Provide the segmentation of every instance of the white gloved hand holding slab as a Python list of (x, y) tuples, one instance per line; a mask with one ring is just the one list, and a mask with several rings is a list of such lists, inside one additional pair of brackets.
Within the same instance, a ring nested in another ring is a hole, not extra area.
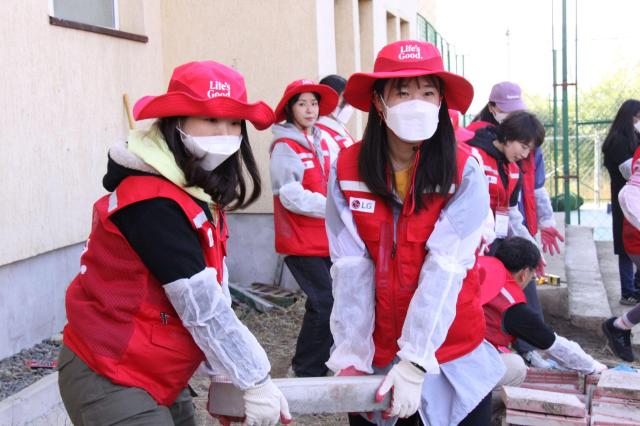
[(275, 426), (280, 419), (284, 424), (290, 423), (292, 419), (289, 409), (287, 401), (280, 390), (273, 383), (269, 377), (266, 381), (253, 387), (246, 389), (243, 396), (245, 405), (245, 417), (244, 425), (249, 426)]
[(381, 384), (376, 394), (376, 400), (382, 399), (389, 391), (393, 391), (390, 409), (385, 412), (385, 416), (392, 417), (397, 416), (401, 418), (405, 418), (411, 416), (418, 410), (421, 398), (421, 393), (422, 385), (424, 380), (425, 372), (408, 361), (402, 360), (393, 366)]

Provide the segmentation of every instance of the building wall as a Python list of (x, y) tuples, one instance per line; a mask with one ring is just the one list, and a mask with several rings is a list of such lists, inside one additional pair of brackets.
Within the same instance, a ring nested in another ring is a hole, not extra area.
[[(79, 268), (78, 256), (91, 227), (91, 204), (105, 192), (101, 183), (110, 146), (125, 140), (129, 127), (122, 97), (127, 92), (132, 104), (142, 96), (165, 92), (172, 69), (186, 61), (213, 59), (235, 67), (245, 76), (250, 101), (261, 99), (275, 107), (287, 83), (300, 78), (318, 79), (334, 71), (346, 77), (355, 72), (372, 70), (375, 53), (391, 39), (414, 37), (417, 0), (275, 0), (261, 3), (253, 0), (126, 0), (118, 1), (119, 30), (148, 36), (147, 44), (49, 24), (51, 3), (40, 0), (13, 0), (10, 18), (0, 28), (0, 53), (5, 77), (0, 84), (0, 107), (5, 123), (0, 129), (1, 206), (0, 269), (0, 358), (33, 344), (60, 330), (64, 322), (64, 290)], [(271, 131), (258, 132), (249, 125), (251, 139), (263, 179), (263, 195), (253, 207), (230, 218), (232, 238), (229, 253), (230, 277), (240, 283), (290, 280), (286, 271), (279, 273), (278, 258), (273, 249), (272, 200), (268, 168)], [(356, 137), (361, 137), (364, 114), (355, 114), (348, 125)], [(138, 129), (150, 126), (149, 121), (137, 123)]]
[(3, 230), (0, 234), (0, 266), (82, 241), (89, 231), (91, 215), (90, 205), (103, 193), (101, 179), (105, 169), (108, 146), (124, 139), (127, 132), (127, 122), (122, 100), (123, 92), (135, 99), (163, 84), (159, 9), (150, 6), (154, 1), (146, 1), (143, 8), (145, 32), (150, 38), (146, 44), (48, 24), (48, 4), (40, 0), (13, 1), (11, 16), (0, 28), (0, 50), (4, 78), (0, 84), (0, 107), (4, 124), (0, 128), (0, 168), (2, 175), (0, 214)]

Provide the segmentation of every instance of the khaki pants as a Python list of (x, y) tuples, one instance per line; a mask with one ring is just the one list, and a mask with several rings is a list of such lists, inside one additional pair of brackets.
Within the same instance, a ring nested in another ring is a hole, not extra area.
[(526, 380), (527, 368), (522, 357), (515, 353), (500, 353), (500, 356), (506, 368), (506, 371), (503, 377), (498, 383), (495, 388), (497, 389), (503, 386), (518, 386)]
[(58, 360), (59, 380), (59, 387), (63, 402), (71, 420), (77, 426), (123, 425), (130, 426), (156, 425), (161, 426), (195, 426), (195, 411), (192, 399), (188, 389), (184, 389), (171, 407), (159, 405), (147, 392), (140, 388), (122, 386), (114, 384), (106, 378), (94, 372), (78, 357), (64, 345)]

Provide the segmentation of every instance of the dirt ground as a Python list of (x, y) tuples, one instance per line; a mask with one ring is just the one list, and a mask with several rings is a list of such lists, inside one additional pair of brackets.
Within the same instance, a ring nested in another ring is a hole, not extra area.
[[(256, 336), (267, 352), (272, 366), (272, 377), (277, 378), (286, 376), (295, 347), (298, 332), (304, 311), (304, 298), (300, 298), (292, 307), (284, 311), (274, 311), (264, 314), (259, 313), (242, 306), (236, 306), (235, 310), (239, 317)], [(579, 329), (572, 325), (568, 321), (561, 318), (548, 317), (547, 321), (554, 329), (556, 333), (579, 343), (585, 350), (597, 359), (607, 365), (613, 367), (621, 363), (605, 345), (605, 338), (598, 334)], [(191, 382), (192, 386), (200, 396), (195, 398), (198, 414), (198, 425), (214, 425), (219, 424), (206, 412), (207, 392), (209, 381), (208, 377), (196, 377)], [(302, 416), (294, 418), (294, 424), (304, 426), (337, 426), (348, 425), (345, 415), (327, 415), (323, 416)], [(636, 362), (633, 367), (640, 368), (640, 363)]]

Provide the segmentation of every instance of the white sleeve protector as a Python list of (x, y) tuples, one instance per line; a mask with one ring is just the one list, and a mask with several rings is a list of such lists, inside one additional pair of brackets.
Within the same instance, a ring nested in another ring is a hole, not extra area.
[(270, 364), (264, 350), (250, 331), (238, 319), (228, 303), (221, 288), (216, 281), (217, 271), (213, 268), (206, 268), (190, 278), (179, 279), (164, 286), (165, 293), (185, 326), (205, 355), (214, 370), (221, 369), (228, 378), (239, 388), (246, 389), (254, 386), (269, 374)]
[(629, 180), (629, 179), (633, 173), (632, 168), (633, 159), (631, 158), (624, 162), (619, 165), (618, 168), (621, 174), (625, 180)]
[(282, 204), (286, 209), (294, 213), (306, 216), (321, 218), (325, 218), (326, 198), (323, 194), (305, 189), (300, 182), (290, 182), (281, 187), (279, 191), (279, 197)]
[(372, 362), (375, 349), (372, 336), (374, 327), (375, 301), (375, 265), (368, 255), (366, 247), (356, 230), (352, 214), (338, 185), (334, 161), (330, 175), (327, 201), (326, 228), (333, 265), (331, 269), (334, 302), (330, 319), (330, 326), (334, 341), (334, 346), (327, 365), (331, 370), (336, 371), (352, 366), (361, 371), (372, 373)]
[(625, 217), (635, 228), (640, 229), (640, 186), (634, 183), (637, 174), (633, 174), (632, 179), (619, 191), (618, 198), (621, 209)]
[(438, 373), (439, 367), (435, 355), (436, 350), (441, 346), (455, 317), (457, 298), (468, 269), (473, 266), (476, 258), (475, 253), (479, 246), (483, 231), (483, 224), (489, 211), (489, 196), (484, 175), (475, 159), (470, 158), (465, 167), (461, 184), (452, 198), (444, 208), (426, 244), (428, 252), (421, 269), (417, 289), (411, 301), (398, 344), (400, 348), (398, 354), (399, 358), (418, 364), (430, 373)]
[(277, 143), (273, 149), (270, 162), (270, 174), (273, 194), (279, 197), (283, 206), (294, 213), (312, 217), (323, 218), (325, 214), (326, 197), (322, 194), (303, 189), (302, 182), (305, 171), (305, 167), (298, 154), (295, 153), (291, 147), (284, 143)]
[(528, 229), (523, 223), (523, 217), (517, 206), (509, 207), (509, 215), (508, 236), (510, 237), (515, 236), (525, 238), (527, 239), (536, 245), (536, 247), (540, 247), (534, 237), (530, 234)]
[(539, 228), (555, 227), (556, 223), (549, 195), (545, 187), (544, 186), (539, 188), (535, 189), (534, 193), (536, 206), (536, 212), (538, 224)]
[(578, 371), (587, 374), (593, 373), (598, 367), (600, 363), (595, 360), (581, 348), (579, 344), (556, 334), (556, 338), (552, 346), (545, 351), (544, 352), (553, 358), (562, 366), (569, 369)]

